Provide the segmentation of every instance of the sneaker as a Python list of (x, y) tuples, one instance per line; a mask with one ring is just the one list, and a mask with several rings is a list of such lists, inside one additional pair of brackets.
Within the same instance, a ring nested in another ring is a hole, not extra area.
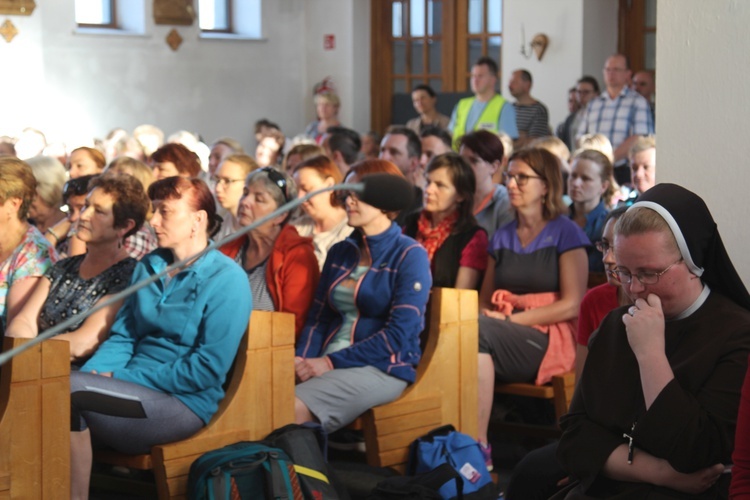
[(487, 470), (491, 472), (493, 469), (492, 452), (492, 448), (489, 443), (485, 444), (479, 443), (480, 450), (484, 459)]
[(344, 428), (333, 433), (328, 438), (328, 446), (333, 449), (343, 451), (354, 451), (365, 452), (366, 450), (363, 436), (361, 431), (358, 431)]

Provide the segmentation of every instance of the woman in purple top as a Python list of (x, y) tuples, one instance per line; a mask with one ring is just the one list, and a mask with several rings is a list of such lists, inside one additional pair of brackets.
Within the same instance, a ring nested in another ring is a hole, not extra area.
[(543, 382), (557, 367), (562, 372), (573, 368), (575, 348), (573, 330), (567, 322), (577, 317), (580, 302), (586, 290), (588, 263), (585, 249), (590, 242), (581, 229), (567, 217), (567, 209), (562, 200), (562, 177), (557, 157), (542, 149), (525, 149), (512, 156), (504, 179), (515, 214), (515, 220), (497, 230), (490, 240), (488, 265), (480, 294), (479, 347), (479, 440), (483, 447), (488, 467), (491, 467), (491, 452), (487, 443), (487, 430), (493, 399), (495, 378), (503, 382)]

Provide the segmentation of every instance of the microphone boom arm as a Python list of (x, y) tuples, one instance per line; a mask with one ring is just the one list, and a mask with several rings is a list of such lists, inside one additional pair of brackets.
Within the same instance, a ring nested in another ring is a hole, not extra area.
[(365, 183), (359, 182), (357, 183), (347, 183), (330, 186), (311, 192), (304, 196), (288, 202), (271, 213), (216, 242), (210, 242), (207, 247), (197, 254), (186, 258), (170, 265), (160, 272), (128, 287), (88, 310), (73, 316), (39, 334), (28, 342), (0, 355), (0, 366), (19, 354), (39, 343), (54, 336), (65, 332), (66, 328), (110, 305), (129, 296), (156, 281), (167, 274), (184, 266), (189, 262), (196, 260), (212, 250), (237, 239), (269, 221), (298, 207), (315, 196), (326, 192), (347, 190), (363, 192), (365, 188)]

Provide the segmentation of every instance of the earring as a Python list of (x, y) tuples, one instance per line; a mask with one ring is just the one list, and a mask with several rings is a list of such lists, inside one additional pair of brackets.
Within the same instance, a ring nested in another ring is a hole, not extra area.
[(119, 250), (120, 249), (121, 249), (123, 244), (123, 240), (119, 238), (117, 246)]

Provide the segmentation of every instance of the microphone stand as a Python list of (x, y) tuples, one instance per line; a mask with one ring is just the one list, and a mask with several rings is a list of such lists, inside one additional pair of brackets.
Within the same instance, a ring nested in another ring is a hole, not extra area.
[(216, 242), (212, 242), (202, 251), (170, 265), (160, 272), (150, 277), (132, 285), (88, 310), (71, 317), (38, 335), (26, 343), (0, 355), (0, 366), (19, 354), (39, 343), (63, 332), (70, 326), (96, 312), (112, 304), (129, 296), (156, 281), (170, 272), (198, 259), (210, 251), (243, 236), (254, 229), (279, 216), (291, 211), (318, 194), (334, 191), (348, 190), (362, 193), (366, 185), (362, 182), (357, 183), (347, 183), (330, 186), (311, 192), (304, 196), (288, 202), (270, 214), (248, 225)]

